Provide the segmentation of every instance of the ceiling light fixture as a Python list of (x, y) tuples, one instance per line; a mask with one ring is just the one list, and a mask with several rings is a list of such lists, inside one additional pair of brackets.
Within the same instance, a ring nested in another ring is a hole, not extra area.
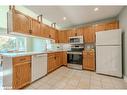
[(66, 20), (66, 17), (63, 17), (63, 20)]
[(94, 7), (94, 11), (98, 11), (100, 9), (96, 7), (95, 9)]

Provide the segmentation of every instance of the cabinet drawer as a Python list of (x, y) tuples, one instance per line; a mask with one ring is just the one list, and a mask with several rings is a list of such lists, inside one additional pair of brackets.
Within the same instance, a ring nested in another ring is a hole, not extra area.
[(55, 57), (55, 53), (48, 53), (48, 57)]
[(31, 56), (23, 56), (21, 57), (22, 56), (13, 58), (13, 63), (16, 64), (17, 64), (22, 62), (31, 61)]
[(94, 56), (94, 52), (89, 52), (88, 55), (90, 56)]

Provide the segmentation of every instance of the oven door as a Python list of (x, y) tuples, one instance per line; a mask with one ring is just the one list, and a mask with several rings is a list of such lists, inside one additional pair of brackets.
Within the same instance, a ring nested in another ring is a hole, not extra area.
[(67, 58), (68, 63), (77, 64), (82, 65), (82, 55), (76, 54), (69, 54), (68, 53)]
[(82, 55), (80, 54), (67, 54), (67, 57), (68, 67), (75, 69), (82, 69)]

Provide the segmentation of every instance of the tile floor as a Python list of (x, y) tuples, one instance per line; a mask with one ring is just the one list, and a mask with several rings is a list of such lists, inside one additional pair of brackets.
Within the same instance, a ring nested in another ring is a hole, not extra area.
[(37, 81), (36, 81), (30, 85), (24, 88), (24, 89), (28, 90), (29, 89), (39, 89), (37, 90), (46, 89), (127, 89), (127, 83), (125, 83), (123, 79), (121, 79), (113, 77), (106, 76), (97, 74), (94, 72), (89, 71), (79, 70), (70, 69), (66, 67), (62, 67), (53, 72), (42, 78)]

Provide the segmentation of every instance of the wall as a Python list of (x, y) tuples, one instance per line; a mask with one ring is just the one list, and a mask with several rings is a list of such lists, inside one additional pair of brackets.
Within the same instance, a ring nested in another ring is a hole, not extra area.
[(119, 17), (120, 28), (123, 29), (123, 64), (124, 70), (124, 74), (127, 78), (127, 7), (123, 7), (125, 8), (120, 12)]

